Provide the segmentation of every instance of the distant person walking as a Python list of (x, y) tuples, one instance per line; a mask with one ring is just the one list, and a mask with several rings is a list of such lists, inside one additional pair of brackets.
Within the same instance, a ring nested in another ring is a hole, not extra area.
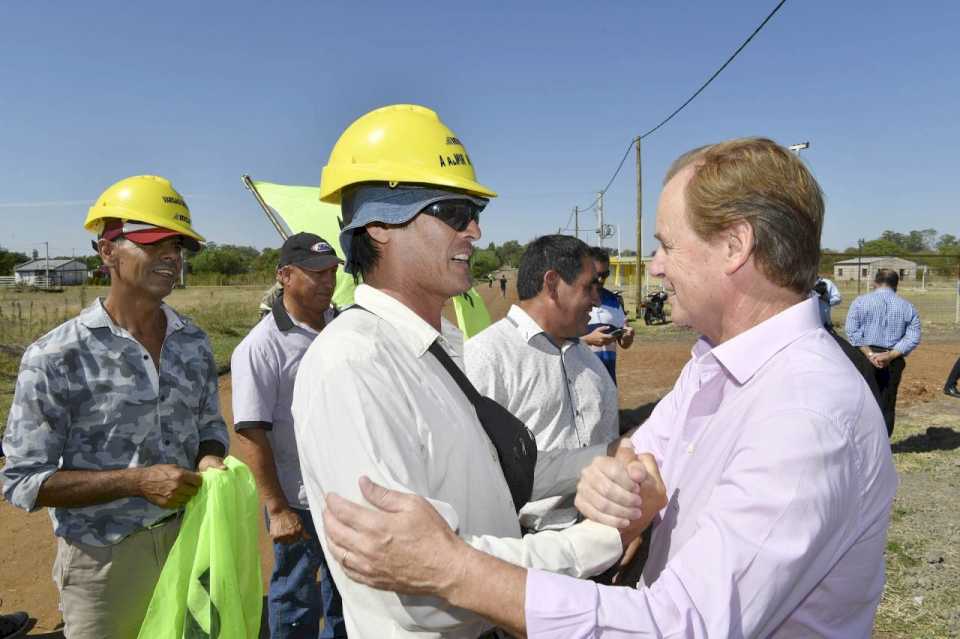
[(851, 344), (860, 348), (875, 368), (874, 373), (880, 393), (880, 403), (889, 436), (893, 433), (897, 392), (905, 365), (905, 357), (920, 344), (921, 330), (919, 317), (913, 305), (896, 294), (899, 278), (897, 272), (890, 269), (879, 269), (874, 279), (874, 291), (856, 298), (853, 302), (846, 318), (845, 329)]
[(507, 280), (506, 276), (503, 273), (499, 281), (500, 285), (501, 296), (505, 298), (506, 294), (506, 290)]
[(960, 358), (959, 356), (947, 378), (944, 388), (944, 393), (955, 398), (960, 398), (960, 389), (958, 389), (958, 379), (960, 379)]

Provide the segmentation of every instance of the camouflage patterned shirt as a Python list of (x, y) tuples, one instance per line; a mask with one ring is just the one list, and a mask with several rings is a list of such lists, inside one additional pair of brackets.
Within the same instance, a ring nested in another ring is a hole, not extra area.
[[(129, 332), (113, 323), (99, 299), (79, 315), (37, 340), (24, 354), (2, 446), (8, 458), (2, 472), (4, 497), (11, 503), (30, 512), (35, 509), (40, 485), (57, 470), (110, 470), (172, 463), (193, 470), (200, 442), (214, 440), (228, 446), (227, 431), (219, 410), (216, 369), (209, 341), (201, 329), (163, 304), (168, 323), (158, 371), (147, 351)], [(98, 546), (108, 546), (172, 514), (140, 497), (129, 497), (94, 506), (50, 509), (55, 534), (72, 541)]]

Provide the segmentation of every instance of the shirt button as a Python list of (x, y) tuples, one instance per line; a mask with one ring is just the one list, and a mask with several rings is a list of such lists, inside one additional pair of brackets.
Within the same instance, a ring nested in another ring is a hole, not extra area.
[(163, 442), (165, 446), (169, 446), (170, 444), (170, 440), (168, 439), (164, 439)]
[(689, 444), (687, 448), (687, 452), (688, 454), (692, 454), (694, 452), (695, 448), (693, 444), (691, 444), (693, 443)]
[(149, 359), (149, 355), (145, 354), (144, 356), (143, 354), (143, 360), (147, 360)]

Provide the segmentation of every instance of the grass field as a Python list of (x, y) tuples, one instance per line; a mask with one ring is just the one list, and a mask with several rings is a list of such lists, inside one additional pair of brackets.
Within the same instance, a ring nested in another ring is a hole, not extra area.
[[(77, 315), (79, 311), (99, 296), (105, 296), (108, 289), (101, 287), (68, 287), (62, 292), (19, 291), (12, 289), (0, 289), (0, 417), (0, 436), (5, 428), (23, 348), (61, 323)], [(175, 290), (165, 301), (179, 312), (189, 317), (205, 330), (210, 338), (218, 368), (228, 365), (231, 352), (258, 319), (258, 302), (266, 286), (251, 286), (208, 287), (198, 286)]]

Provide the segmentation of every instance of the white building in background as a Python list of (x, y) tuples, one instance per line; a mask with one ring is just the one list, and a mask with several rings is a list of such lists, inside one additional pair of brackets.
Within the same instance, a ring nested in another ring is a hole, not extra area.
[(891, 269), (898, 273), (901, 281), (917, 279), (919, 275), (918, 266), (916, 262), (897, 257), (887, 256), (883, 257), (875, 257), (849, 258), (833, 264), (833, 278), (835, 282), (844, 281), (855, 281), (859, 279), (871, 282), (879, 269)]
[(47, 260), (42, 258), (33, 260), (16, 266), (14, 270), (15, 274), (15, 284), (20, 285), (33, 286), (41, 283), (45, 277), (49, 278), (48, 286), (54, 287), (83, 284), (87, 279), (89, 275), (87, 267), (83, 261), (74, 259), (53, 259)]

